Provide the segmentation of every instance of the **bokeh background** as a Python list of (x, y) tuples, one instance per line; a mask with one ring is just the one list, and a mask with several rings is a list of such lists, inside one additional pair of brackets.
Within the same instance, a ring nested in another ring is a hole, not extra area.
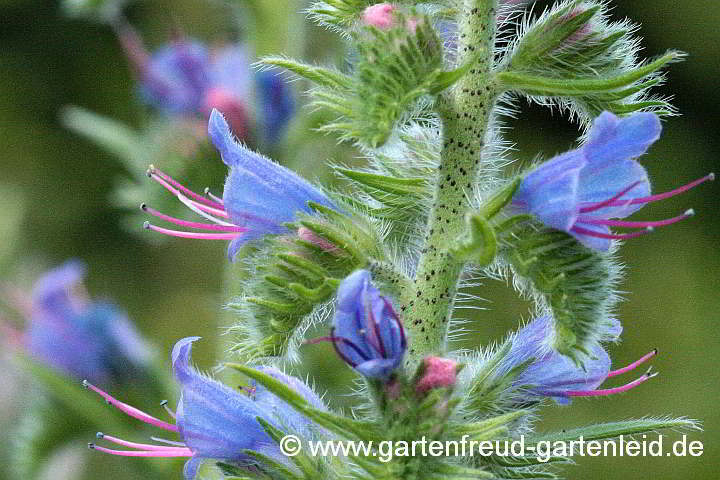
[[(0, 280), (28, 287), (37, 273), (70, 257), (80, 257), (90, 264), (88, 288), (95, 295), (112, 297), (127, 310), (143, 332), (167, 352), (180, 336), (204, 335), (195, 356), (198, 363), (209, 368), (228, 345), (221, 333), (229, 315), (222, 309), (226, 264), (224, 245), (187, 241), (148, 242), (142, 235), (124, 228), (127, 213), (109, 201), (117, 179), (131, 175), (115, 157), (63, 127), (58, 116), (65, 105), (78, 105), (137, 127), (145, 121), (148, 111), (138, 103), (132, 74), (111, 30), (100, 24), (63, 15), (56, 0), (0, 0)], [(720, 213), (717, 184), (708, 184), (683, 196), (645, 208), (642, 217), (667, 218), (694, 206), (697, 217), (627, 243), (620, 254), (629, 267), (622, 288), (626, 293), (618, 313), (625, 326), (623, 342), (610, 350), (616, 365), (626, 364), (657, 346), (661, 354), (652, 362), (661, 375), (629, 394), (603, 399), (576, 400), (570, 407), (547, 406), (538, 428), (550, 429), (645, 416), (685, 416), (703, 421), (705, 431), (690, 434), (704, 443), (705, 454), (698, 458), (584, 458), (564, 470), (565, 477), (592, 480), (612, 478), (717, 479), (717, 460), (720, 456), (720, 333)], [(672, 66), (662, 93), (673, 96), (681, 116), (666, 121), (664, 135), (643, 160), (653, 179), (655, 191), (666, 191), (719, 168), (720, 142), (718, 117), (720, 65), (720, 9), (714, 0), (655, 0), (651, 2), (617, 2), (612, 15), (641, 23), (644, 52), (650, 57), (673, 47), (689, 53), (687, 61)], [(343, 45), (336, 37), (304, 23), (300, 11), (304, 2), (273, 0), (284, 25), (262, 35), (244, 25), (242, 17), (229, 17), (226, 3), (209, 0), (148, 0), (131, 4), (126, 13), (152, 48), (165, 42), (174, 24), (200, 39), (215, 40), (233, 31), (264, 54), (278, 49), (316, 61), (341, 63)], [(549, 156), (570, 147), (578, 132), (574, 126), (546, 109), (524, 105), (509, 135), (516, 144), (516, 158), (529, 159), (540, 153)], [(528, 314), (530, 307), (503, 284), (491, 282), (476, 292), (486, 299), (486, 310), (468, 315), (470, 332), (460, 344), (467, 348), (498, 340)], [(127, 464), (134, 460), (90, 454), (82, 441), (75, 441), (52, 460), (46, 478), (127, 479), (144, 478)], [(301, 151), (278, 148), (274, 157), (311, 177), (318, 177), (318, 166), (327, 160), (350, 161), (354, 152), (310, 131), (308, 122), (297, 120), (290, 133), (307, 137), (308, 147)], [(6, 353), (0, 356), (0, 427), (5, 445), (11, 436), (31, 382)], [(323, 346), (306, 347), (308, 363), (301, 368), (311, 373), (319, 387), (337, 395), (341, 404), (349, 405), (350, 372)], [(5, 467), (11, 449), (0, 448), (0, 478), (11, 478)], [(206, 162), (220, 162), (217, 156), (209, 154)], [(155, 406), (158, 399), (148, 399), (147, 406)]]

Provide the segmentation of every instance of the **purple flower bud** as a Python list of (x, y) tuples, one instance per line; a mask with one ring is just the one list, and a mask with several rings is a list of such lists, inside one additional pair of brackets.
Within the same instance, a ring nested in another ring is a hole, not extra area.
[(339, 356), (359, 372), (368, 377), (387, 381), (391, 374), (402, 362), (407, 345), (404, 328), (390, 301), (385, 297), (372, 285), (370, 272), (363, 270), (358, 270), (346, 278), (340, 285), (337, 292), (336, 310), (331, 335), (328, 340), (332, 341)]
[[(99, 438), (127, 447), (132, 450), (115, 450), (92, 444), (91, 448), (102, 452), (120, 456), (166, 457), (189, 457), (184, 469), (185, 479), (190, 480), (196, 476), (199, 467), (204, 460), (213, 459), (241, 466), (250, 466), (256, 462), (243, 451), (248, 450), (255, 451), (289, 466), (287, 459), (257, 420), (261, 418), (279, 429), (308, 437), (312, 435), (312, 424), (307, 418), (299, 414), (283, 401), (262, 387), (255, 387), (246, 395), (200, 373), (190, 366), (192, 343), (200, 337), (188, 337), (177, 342), (172, 352), (172, 364), (176, 380), (181, 386), (181, 393), (176, 412), (168, 411), (175, 419), (175, 424), (167, 423), (118, 400), (91, 384), (85, 382), (86, 386), (100, 395), (108, 402), (128, 415), (159, 428), (179, 434), (182, 442), (171, 441), (164, 445), (135, 443), (104, 434), (98, 434)], [(260, 368), (292, 388), (316, 408), (326, 409), (321, 400), (312, 390), (299, 380), (270, 367)]]
[(143, 210), (166, 221), (189, 228), (208, 231), (213, 233), (177, 231), (156, 226), (146, 222), (145, 228), (161, 233), (184, 238), (230, 240), (228, 255), (232, 261), (240, 247), (248, 242), (270, 234), (281, 234), (289, 232), (283, 224), (295, 220), (298, 212), (313, 213), (307, 202), (311, 201), (333, 209), (338, 209), (326, 195), (290, 170), (248, 149), (236, 141), (223, 115), (214, 109), (209, 122), (209, 136), (220, 153), (224, 162), (230, 169), (226, 182), (222, 199), (211, 195), (207, 198), (188, 189), (167, 175), (152, 166), (147, 175), (166, 188), (192, 210), (213, 223), (190, 222), (170, 217), (144, 205)]
[[(515, 211), (532, 214), (546, 226), (567, 232), (590, 248), (605, 251), (609, 249), (611, 240), (632, 238), (649, 232), (655, 227), (669, 225), (693, 215), (692, 209), (674, 218), (657, 221), (628, 221), (612, 220), (629, 216), (646, 204), (679, 194), (705, 181), (714, 179), (713, 173), (667, 193), (651, 195), (647, 171), (634, 159), (644, 153), (659, 138), (661, 127), (659, 118), (653, 113), (636, 113), (624, 118), (619, 118), (608, 112), (603, 112), (595, 121), (583, 146), (559, 155), (539, 165), (525, 176), (512, 201)], [(633, 233), (614, 234), (609, 230), (610, 226), (635, 229)]]
[(107, 302), (90, 301), (82, 291), (82, 282), (85, 276), (86, 266), (78, 260), (72, 260), (44, 274), (36, 283), (30, 296), (18, 291), (8, 291), (8, 300), (15, 305), (20, 313), (27, 317), (28, 326), (24, 334), (9, 326), (4, 327), (15, 337), (17, 346), (51, 367), (78, 378), (90, 378), (98, 382), (108, 382), (126, 379), (130, 374), (146, 367), (150, 359), (150, 348), (123, 312)]
[[(599, 386), (608, 378), (630, 371), (654, 356), (658, 352), (654, 350), (629, 366), (615, 371), (610, 370), (611, 360), (603, 348), (596, 344), (591, 350), (592, 354), (585, 364), (585, 369), (580, 367), (569, 358), (551, 349), (549, 340), (552, 334), (552, 319), (548, 316), (541, 316), (524, 326), (510, 339), (511, 345), (509, 352), (502, 360), (495, 373), (495, 377), (501, 377), (520, 365), (533, 361), (512, 382), (517, 387), (523, 387), (522, 394), (530, 400), (546, 397), (552, 398), (559, 404), (569, 404), (572, 397), (587, 396), (604, 396), (627, 391), (655, 376), (648, 372), (634, 381), (622, 386), (608, 389), (598, 390)], [(611, 320), (604, 328), (602, 337), (607, 340), (616, 340), (622, 329), (618, 320)]]

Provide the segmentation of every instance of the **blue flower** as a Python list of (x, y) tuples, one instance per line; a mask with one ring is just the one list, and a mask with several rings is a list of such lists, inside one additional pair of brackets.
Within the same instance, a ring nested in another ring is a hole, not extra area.
[[(288, 463), (277, 444), (271, 439), (256, 418), (261, 418), (279, 429), (308, 437), (313, 435), (313, 424), (305, 417), (297, 413), (288, 405), (262, 387), (255, 387), (246, 395), (200, 373), (190, 366), (192, 343), (200, 337), (189, 337), (176, 342), (171, 355), (174, 374), (182, 389), (176, 412), (174, 425), (158, 419), (118, 400), (91, 384), (84, 384), (102, 396), (110, 403), (125, 413), (146, 423), (177, 433), (183, 441), (164, 445), (135, 443), (100, 433), (98, 437), (134, 450), (114, 450), (91, 444), (92, 449), (120, 456), (170, 457), (189, 457), (184, 469), (185, 479), (190, 480), (196, 476), (199, 467), (205, 460), (212, 459), (241, 466), (249, 466), (256, 462), (243, 451), (253, 450), (281, 463)], [(259, 368), (291, 387), (316, 408), (326, 409), (321, 400), (312, 390), (299, 380), (270, 367)]]
[(339, 356), (347, 363), (363, 375), (372, 378), (387, 380), (391, 374), (402, 362), (407, 346), (407, 342), (403, 326), (390, 301), (385, 297), (372, 285), (370, 272), (363, 270), (358, 270), (346, 278), (340, 285), (337, 292), (336, 312), (334, 317), (332, 333), (328, 340), (332, 341)]
[(260, 128), (266, 141), (272, 143), (276, 142), (284, 132), (295, 109), (294, 103), (289, 86), (276, 72), (265, 70), (256, 73), (256, 86), (258, 94), (258, 101), (260, 113)]
[(201, 43), (181, 36), (151, 54), (147, 52), (139, 35), (128, 23), (119, 18), (114, 24), (119, 40), (138, 75), (140, 82), (139, 90), (145, 102), (170, 116), (191, 116), (200, 115), (207, 117), (214, 107), (220, 110), (228, 117), (236, 134), (244, 138), (248, 137), (250, 129), (248, 113), (248, 100), (251, 96), (252, 78), (248, 56), (240, 45), (231, 45), (211, 50)]
[[(528, 323), (510, 339), (511, 345), (509, 351), (499, 364), (495, 376), (501, 377), (520, 365), (530, 363), (513, 381), (513, 385), (521, 389), (522, 395), (528, 400), (551, 397), (559, 404), (569, 404), (572, 397), (585, 396), (601, 396), (624, 392), (655, 376), (648, 373), (634, 381), (620, 387), (598, 390), (599, 386), (608, 378), (632, 370), (655, 355), (655, 350), (628, 366), (614, 371), (610, 371), (611, 361), (606, 351), (598, 343), (591, 348), (590, 360), (585, 363), (584, 369), (580, 367), (569, 358), (553, 350), (549, 344), (553, 329), (551, 317), (541, 316)], [(616, 341), (622, 330), (619, 321), (612, 319), (603, 328), (602, 340)]]
[(325, 194), (290, 170), (248, 149), (236, 141), (223, 115), (215, 109), (210, 116), (209, 127), (210, 138), (220, 153), (224, 162), (230, 169), (225, 185), (222, 199), (216, 197), (206, 198), (189, 190), (164, 173), (152, 167), (149, 176), (168, 189), (195, 212), (212, 221), (212, 224), (185, 221), (169, 217), (146, 206), (142, 209), (153, 215), (178, 225), (203, 230), (209, 230), (214, 233), (185, 232), (161, 228), (146, 222), (145, 228), (169, 235), (187, 238), (231, 240), (227, 254), (232, 260), (240, 248), (248, 242), (272, 234), (282, 234), (290, 232), (283, 224), (296, 220), (297, 212), (312, 213), (309, 201), (337, 210), (336, 206)]
[(29, 325), (24, 334), (17, 333), (18, 345), (35, 358), (58, 370), (78, 378), (89, 378), (99, 382), (125, 379), (134, 372), (146, 367), (150, 360), (151, 350), (124, 313), (108, 302), (90, 301), (79, 292), (86, 270), (85, 264), (76, 260), (71, 260), (45, 274), (37, 281), (29, 298), (25, 299), (21, 293), (15, 293), (18, 309), (28, 317)]
[[(659, 117), (651, 113), (636, 113), (624, 118), (619, 118), (608, 112), (603, 112), (595, 121), (583, 146), (559, 155), (541, 164), (525, 176), (512, 201), (515, 211), (531, 214), (547, 226), (569, 233), (589, 248), (604, 251), (609, 249), (611, 240), (632, 238), (649, 232), (652, 228), (672, 224), (693, 214), (692, 209), (674, 218), (657, 221), (631, 221), (613, 220), (627, 217), (640, 209), (643, 205), (679, 194), (703, 182), (715, 178), (711, 174), (667, 193), (652, 195), (646, 170), (634, 159), (644, 154), (660, 136), (661, 128)], [(610, 230), (610, 226), (641, 229), (632, 233), (614, 235)]]

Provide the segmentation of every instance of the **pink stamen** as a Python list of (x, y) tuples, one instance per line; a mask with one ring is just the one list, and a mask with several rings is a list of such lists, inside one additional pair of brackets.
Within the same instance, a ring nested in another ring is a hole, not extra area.
[(143, 228), (167, 235), (181, 238), (211, 240), (232, 240), (242, 233), (213, 233), (191, 232), (187, 232), (168, 229), (156, 226), (144, 221)]
[(151, 176), (156, 175), (163, 180), (174, 186), (177, 189), (199, 202), (215, 208), (223, 209), (222, 203), (211, 200), (189, 189), (168, 175), (151, 165), (148, 171)]
[(140, 450), (155, 451), (165, 451), (179, 449), (185, 450), (189, 449), (185, 446), (179, 447), (175, 447), (164, 445), (158, 445), (139, 443), (129, 441), (125, 440), (109, 435), (107, 435), (99, 431), (96, 435), (98, 439), (103, 439), (116, 444)]
[(646, 374), (631, 382), (622, 386), (608, 389), (582, 391), (569, 391), (555, 395), (548, 393), (549, 396), (562, 396), (579, 397), (602, 396), (606, 396), (625, 392), (634, 388), (658, 374), (656, 373), (650, 373), (649, 370)]
[(694, 216), (694, 210), (690, 209), (681, 215), (667, 219), (658, 221), (626, 221), (622, 220), (600, 219), (582, 216), (578, 217), (578, 222), (588, 224), (612, 226), (630, 228), (636, 228), (659, 227), (673, 224), (690, 217)]
[(576, 225), (571, 228), (571, 232), (572, 231), (579, 234), (598, 238), (618, 240), (622, 240), (629, 239), (641, 236), (652, 232), (653, 231), (652, 227), (647, 227), (645, 230), (626, 234), (609, 234), (588, 229), (583, 228)]
[(634, 362), (630, 364), (625, 367), (615, 370), (611, 371), (607, 376), (607, 378), (626, 373), (627, 372), (633, 370), (653, 357), (659, 352), (655, 349)]
[[(691, 189), (707, 181), (714, 181), (715, 177), (714, 173), (711, 173), (706, 176), (670, 191), (663, 193), (641, 198), (637, 198), (630, 201), (629, 204), (644, 204), (654, 202), (675, 196)], [(612, 206), (618, 206), (617, 202), (612, 202)]]
[(87, 445), (90, 449), (117, 456), (140, 457), (191, 457), (195, 454), (190, 449), (160, 450), (142, 451), (134, 450), (128, 451), (118, 450), (114, 450), (99, 446), (91, 443)]
[(192, 209), (196, 208), (201, 211), (211, 213), (226, 218), (228, 217), (227, 213), (223, 210), (219, 210), (199, 202), (191, 200), (184, 195), (182, 193), (153, 172), (149, 170), (149, 177), (154, 180), (169, 191), (180, 200)]
[[(595, 211), (608, 206), (617, 206), (615, 202), (622, 197), (627, 193), (637, 186), (643, 182), (638, 181), (633, 183), (617, 194), (610, 198), (602, 202), (593, 204), (591, 206), (587, 207), (580, 208), (579, 213), (587, 213)], [(621, 205), (630, 204), (629, 200), (621, 203)]]
[(169, 431), (176, 432), (178, 431), (177, 426), (167, 423), (152, 416), (136, 408), (126, 404), (116, 399), (107, 393), (85, 380), (84, 380), (82, 385), (100, 395), (109, 403), (124, 413), (143, 422)]
[(240, 233), (248, 230), (243, 227), (218, 224), (209, 224), (201, 222), (194, 222), (182, 220), (162, 213), (144, 204), (141, 204), (141, 209), (149, 214), (171, 223), (184, 227), (209, 230), (229, 232), (236, 232)]

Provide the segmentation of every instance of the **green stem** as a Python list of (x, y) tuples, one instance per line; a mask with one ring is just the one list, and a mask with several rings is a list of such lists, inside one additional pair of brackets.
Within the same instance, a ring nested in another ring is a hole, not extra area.
[(424, 245), (413, 284), (403, 292), (401, 309), (405, 325), (410, 334), (411, 346), (408, 357), (408, 363), (415, 366), (423, 356), (433, 353), (442, 353), (445, 348), (448, 326), (464, 261), (453, 257), (448, 251), (451, 241), (462, 236), (467, 228), (465, 219), (470, 207), (468, 198), (471, 194), (483, 161), (482, 154), (491, 112), (497, 94), (492, 83), (491, 71), (495, 33), (496, 0), (466, 0), (458, 18), (458, 65), (474, 60), (474, 64), (452, 90), (445, 93), (438, 99), (437, 108), (443, 122), (443, 147), (436, 185), (434, 203), (429, 218)]

